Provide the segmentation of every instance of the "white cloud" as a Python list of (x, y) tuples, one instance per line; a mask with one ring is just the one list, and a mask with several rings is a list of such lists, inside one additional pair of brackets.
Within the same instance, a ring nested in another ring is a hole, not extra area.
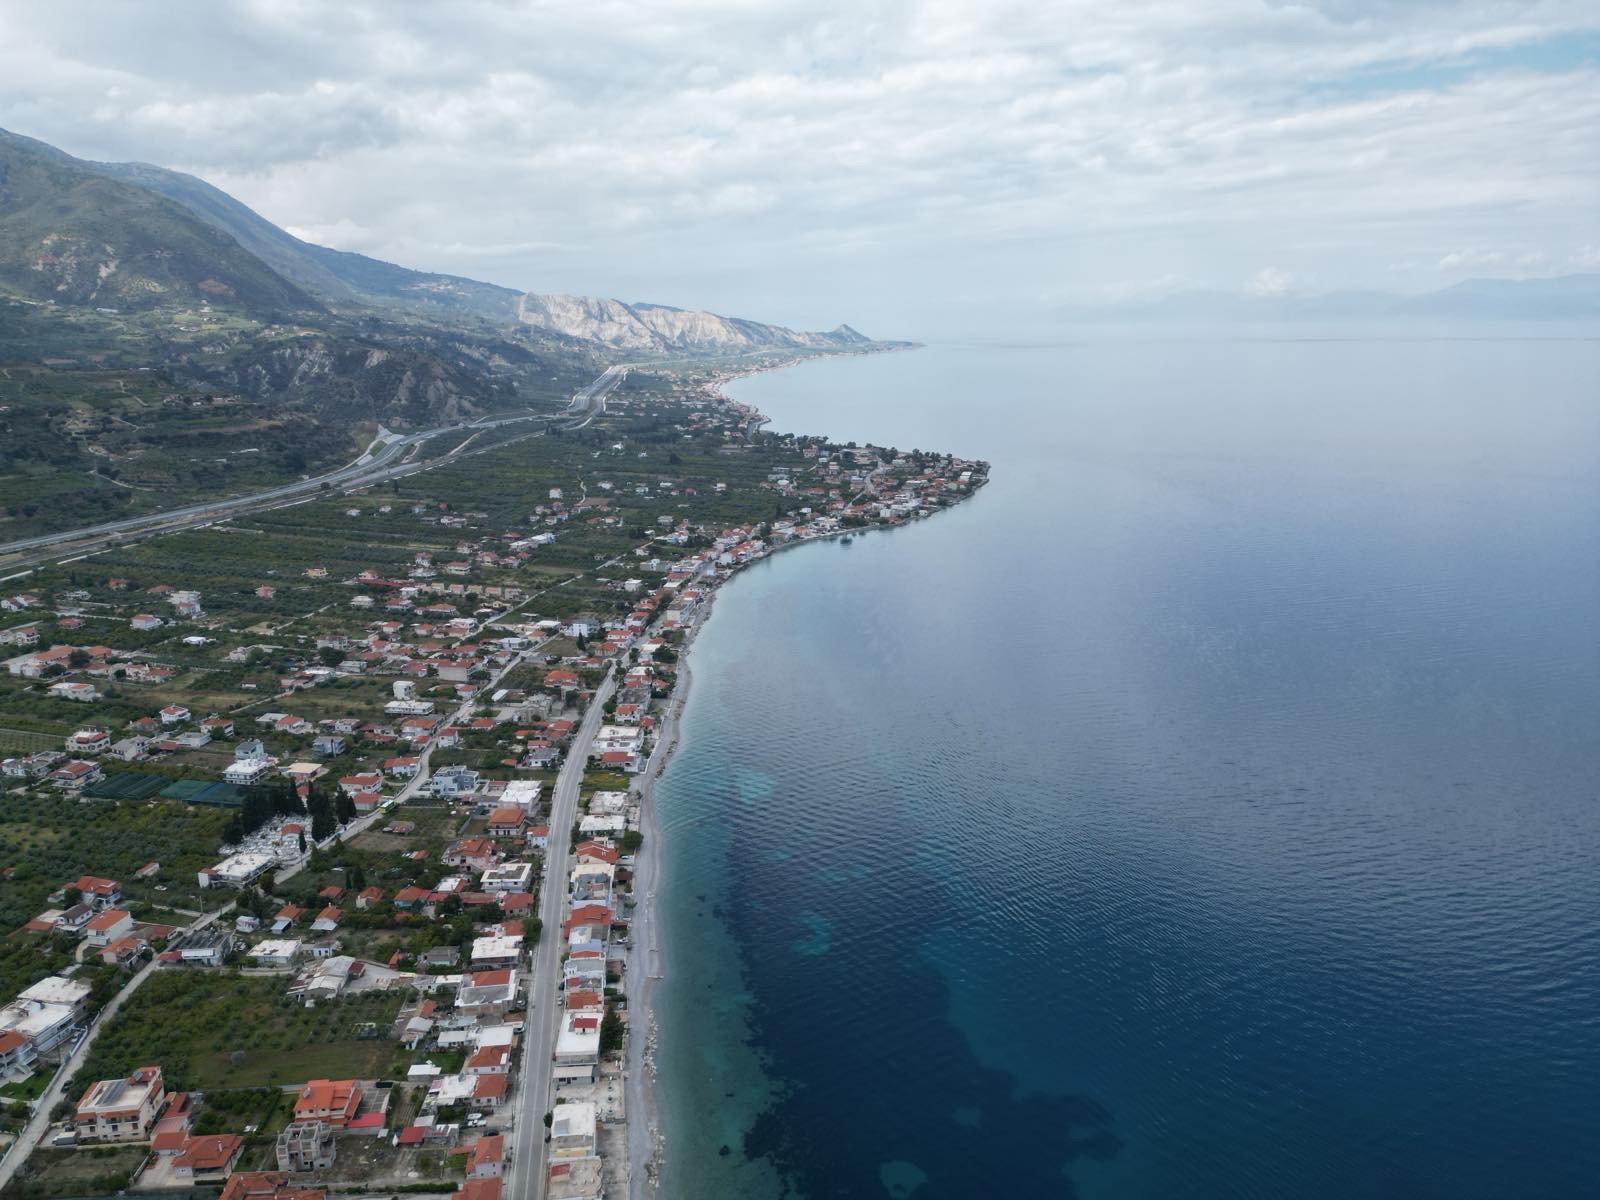
[(1295, 276), (1281, 269), (1269, 266), (1256, 271), (1246, 283), (1245, 290), (1250, 294), (1258, 296), (1280, 296), (1285, 295), (1296, 289), (1297, 283)]
[(1070, 0), (1048, 5), (1010, 0), (775, 0), (598, 0), (585, 6), (474, 0), (438, 5), (189, 2), (154, 24), (145, 9), (100, 0), (62, 10), (17, 4), (0, 9), (0, 123), (91, 157), (141, 158), (196, 171), (280, 221), (352, 249), (517, 285), (709, 305), (793, 323), (865, 322), (898, 333), (934, 304), (980, 308), (1016, 295), (1115, 293), (1166, 275), (1220, 287), (1271, 261), (1255, 286), (1381, 286), (1393, 262), (1437, 263), (1442, 271), (1470, 269), (1470, 254), (1506, 253), (1503, 269), (1553, 269), (1600, 242), (1600, 69), (1517, 66), (1521, 49), (1600, 27), (1600, 9), (1567, 0), (1425, 4), (1354, 0), (1260, 6), (1255, 0)]

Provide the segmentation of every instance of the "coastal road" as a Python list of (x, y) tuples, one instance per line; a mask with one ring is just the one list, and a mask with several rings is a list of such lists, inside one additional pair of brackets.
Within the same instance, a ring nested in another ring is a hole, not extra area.
[[(17, 1170), (32, 1152), (51, 1126), (50, 1114), (61, 1099), (66, 1086), (83, 1065), (100, 1030), (111, 1020), (126, 1001), (157, 969), (157, 962), (153, 959), (137, 972), (91, 1021), (85, 1033), (51, 1083), (34, 1104), (33, 1115), (0, 1162), (0, 1191), (8, 1186)], [(203, 916), (187, 927), (191, 931), (204, 929), (224, 913), (233, 910), (230, 902), (218, 910)]]
[(562, 944), (561, 931), (568, 898), (568, 865), (571, 859), (570, 834), (589, 751), (603, 719), (603, 707), (614, 689), (614, 670), (610, 670), (591, 700), (556, 781), (552, 801), (540, 903), (541, 935), (535, 947), (527, 1000), (527, 1013), (508, 1196), (508, 1200), (542, 1200), (546, 1184), (544, 1115), (550, 1110), (552, 1064), (561, 1008), (557, 992)]

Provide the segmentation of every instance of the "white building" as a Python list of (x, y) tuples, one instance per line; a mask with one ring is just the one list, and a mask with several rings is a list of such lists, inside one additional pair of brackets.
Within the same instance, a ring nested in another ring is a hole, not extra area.
[(566, 1158), (587, 1157), (594, 1153), (597, 1122), (597, 1106), (592, 1102), (557, 1103), (553, 1109), (550, 1129), (549, 1156), (553, 1162)]
[(542, 792), (542, 783), (538, 781), (516, 780), (509, 782), (497, 802), (501, 806), (516, 806), (531, 814), (537, 808)]
[(218, 886), (244, 887), (277, 863), (277, 857), (273, 854), (258, 852), (239, 852), (211, 867), (198, 873), (198, 884), (203, 888)]

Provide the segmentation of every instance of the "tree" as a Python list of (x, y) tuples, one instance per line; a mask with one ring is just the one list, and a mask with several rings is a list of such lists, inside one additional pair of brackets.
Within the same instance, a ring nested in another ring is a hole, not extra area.
[(298, 833), (298, 847), (300, 855), (305, 855), (307, 848), (307, 840), (303, 830)]
[(338, 795), (335, 806), (338, 822), (342, 825), (348, 823), (356, 818), (357, 812), (353, 799), (342, 790)]
[(79, 648), (71, 651), (68, 659), (70, 666), (76, 669), (82, 669), (88, 666), (92, 660), (90, 654), (85, 650)]
[(318, 656), (323, 665), (331, 667), (336, 666), (345, 659), (344, 651), (332, 646), (319, 649)]
[(624, 1026), (616, 1009), (608, 1005), (600, 1026), (600, 1054), (608, 1054), (621, 1050), (624, 1039)]

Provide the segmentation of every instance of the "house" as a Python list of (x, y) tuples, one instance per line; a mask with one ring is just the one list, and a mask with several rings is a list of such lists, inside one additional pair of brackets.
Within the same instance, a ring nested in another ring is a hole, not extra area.
[(299, 956), (302, 943), (296, 939), (263, 940), (248, 951), (248, 955), (261, 967), (276, 968), (292, 966)]
[(359, 793), (377, 790), (382, 787), (382, 776), (376, 772), (361, 772), (355, 774), (344, 776), (338, 780), (338, 787), (347, 795), (353, 796)]
[(359, 892), (355, 903), (358, 910), (364, 910), (376, 903), (381, 903), (384, 898), (384, 892), (382, 888), (370, 885)]
[(337, 1080), (319, 1079), (309, 1081), (299, 1089), (294, 1106), (294, 1120), (299, 1121), (322, 1121), (335, 1128), (343, 1128), (354, 1115), (359, 1107), (362, 1090), (354, 1080)]
[(342, 910), (330, 904), (320, 911), (310, 928), (314, 932), (326, 933), (336, 930), (343, 915)]
[(501, 1179), (497, 1177), (466, 1179), (460, 1188), (451, 1195), (450, 1200), (501, 1200)]
[(526, 827), (526, 812), (518, 806), (503, 806), (495, 809), (490, 813), (486, 827), (486, 833), (492, 838), (515, 838), (523, 835)]
[(479, 1047), (467, 1060), (463, 1069), (464, 1073), (471, 1075), (486, 1074), (507, 1074), (510, 1069), (510, 1051), (508, 1046), (499, 1045)]
[(510, 935), (491, 933), (474, 939), (471, 958), (473, 967), (491, 967), (500, 966), (515, 967), (520, 956), (523, 939), (521, 934)]
[(169, 705), (160, 710), (158, 715), (163, 726), (171, 726), (188, 721), (191, 716), (190, 710), (180, 705)]
[(86, 728), (77, 731), (66, 739), (66, 749), (68, 753), (75, 755), (99, 754), (109, 750), (111, 743), (110, 735), (105, 730)]
[(47, 689), (48, 694), (56, 698), (84, 702), (91, 702), (99, 699), (99, 693), (93, 685), (85, 682), (63, 680), (51, 684)]
[(89, 920), (85, 927), (85, 936), (89, 944), (102, 947), (131, 934), (134, 928), (134, 923), (130, 913), (122, 909), (110, 908), (98, 913)]
[(83, 758), (74, 758), (50, 772), (50, 781), (63, 792), (80, 792), (87, 787), (107, 777), (97, 763), (86, 762)]
[(256, 760), (264, 760), (269, 757), (264, 745), (259, 739), (247, 739), (238, 743), (234, 750), (235, 761)]
[(158, 629), (163, 625), (163, 621), (155, 615), (146, 613), (134, 614), (130, 621), (131, 627), (137, 631), (152, 631)]
[(140, 1066), (124, 1079), (102, 1080), (91, 1084), (81, 1096), (74, 1111), (72, 1126), (80, 1139), (100, 1141), (141, 1141), (146, 1139), (165, 1098), (165, 1093), (160, 1066)]
[(181, 1177), (196, 1181), (220, 1181), (230, 1174), (243, 1149), (243, 1137), (233, 1134), (209, 1134), (200, 1136), (189, 1136), (171, 1164), (174, 1173)]
[(82, 875), (71, 885), (78, 890), (81, 899), (97, 908), (104, 908), (120, 902), (123, 896), (123, 890), (119, 882), (106, 878), (88, 875)]
[(218, 1200), (326, 1200), (326, 1191), (321, 1188), (290, 1187), (287, 1175), (281, 1172), (234, 1172), (228, 1179)]
[(351, 802), (360, 816), (374, 812), (380, 805), (383, 798), (381, 792), (376, 790), (358, 791), (351, 795)]
[(232, 737), (235, 731), (234, 722), (227, 717), (211, 716), (200, 722), (200, 728), (215, 738), (225, 738)]
[(591, 813), (581, 817), (579, 821), (579, 835), (584, 838), (609, 837), (618, 837), (625, 832), (627, 823), (625, 817), (619, 814), (597, 814)]
[(0, 1009), (0, 1038), (13, 1033), (26, 1039), (30, 1047), (29, 1054), (47, 1053), (63, 1042), (77, 1026), (80, 1012), (77, 1006), (34, 997), (28, 994), (40, 986), (36, 984)]
[(547, 825), (540, 824), (527, 827), (526, 833), (526, 842), (531, 847), (543, 850), (547, 848), (548, 843), (549, 829)]
[(274, 760), (266, 758), (237, 758), (223, 770), (223, 781), (238, 786), (255, 786), (271, 774), (275, 765)]
[(429, 782), (429, 790), (436, 797), (455, 797), (471, 795), (478, 787), (480, 780), (479, 772), (461, 765), (451, 765), (439, 768)]
[(514, 971), (505, 968), (472, 973), (458, 990), (456, 1000), (456, 1010), (465, 1015), (501, 1017), (516, 1000), (517, 988)]
[(328, 757), (336, 757), (346, 752), (346, 740), (343, 736), (331, 735), (320, 735), (314, 739), (312, 746), (313, 753)]
[(333, 1165), (336, 1155), (336, 1144), (331, 1127), (322, 1120), (293, 1121), (279, 1134), (276, 1144), (276, 1161), (280, 1171), (299, 1173), (325, 1169)]
[(192, 966), (221, 967), (240, 941), (227, 930), (213, 927), (189, 932), (178, 935), (178, 946), (181, 964)]
[(480, 1074), (473, 1077), (473, 1088), (468, 1102), (473, 1108), (496, 1110), (506, 1103), (509, 1093), (509, 1077), (505, 1074)]
[(137, 960), (146, 947), (144, 940), (137, 935), (129, 934), (109, 943), (100, 952), (100, 958), (103, 963), (125, 969), (131, 967)]
[(495, 843), (487, 838), (470, 837), (459, 840), (448, 847), (443, 856), (444, 864), (451, 867), (464, 867), (481, 872), (501, 861), (502, 855)]
[(54, 922), (55, 931), (78, 934), (82, 933), (95, 912), (92, 904), (80, 902), (60, 912)]
[(551, 1160), (592, 1156), (594, 1154), (597, 1122), (597, 1106), (592, 1102), (558, 1103), (552, 1109), (548, 1153)]
[(428, 902), (432, 894), (429, 890), (415, 885), (406, 885), (396, 892), (393, 902), (395, 908), (404, 910), (415, 908)]
[(105, 752), (110, 756), (125, 762), (138, 761), (147, 756), (151, 742), (143, 736), (132, 736), (112, 743)]
[(526, 892), (530, 890), (533, 869), (532, 864), (523, 862), (510, 862), (490, 867), (484, 872), (479, 883), (484, 892), (494, 893)]
[(419, 773), (421, 763), (420, 756), (400, 756), (386, 759), (383, 764), (383, 770), (387, 773), (402, 778), (413, 778)]
[(35, 1058), (32, 1042), (22, 1033), (12, 1030), (0, 1031), (0, 1080), (25, 1077), (32, 1072)]
[(197, 873), (199, 885), (203, 888), (218, 886), (244, 887), (277, 863), (277, 855), (256, 851), (243, 851), (232, 855), (211, 867)]
[(502, 1135), (497, 1134), (490, 1134), (480, 1137), (467, 1158), (466, 1167), (466, 1175), (468, 1179), (499, 1179), (502, 1174), (504, 1152)]
[(326, 768), (316, 763), (308, 762), (296, 762), (280, 768), (280, 774), (288, 778), (297, 784), (308, 784), (326, 773)]

